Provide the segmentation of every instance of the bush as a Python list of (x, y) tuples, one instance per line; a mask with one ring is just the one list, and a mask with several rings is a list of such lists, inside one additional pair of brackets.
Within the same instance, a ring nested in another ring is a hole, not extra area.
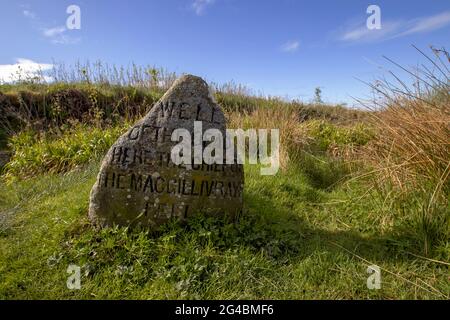
[(306, 123), (308, 131), (308, 135), (314, 138), (316, 146), (318, 146), (322, 151), (326, 151), (333, 146), (344, 146), (348, 145), (355, 146), (362, 146), (368, 143), (374, 136), (372, 129), (367, 125), (362, 123), (358, 123), (353, 126), (347, 127), (341, 127), (326, 121), (320, 120), (313, 120)]
[(88, 124), (106, 123), (112, 125), (119, 123), (124, 119), (132, 121), (142, 116), (161, 96), (161, 92), (128, 86), (94, 85), (79, 83), (70, 84), (60, 83), (54, 83), (46, 86), (40, 86), (36, 88), (20, 85), (13, 87), (0, 86), (0, 129), (10, 134), (19, 132), (25, 129), (30, 129), (38, 131), (43, 131), (66, 124), (75, 120)]
[(10, 146), (13, 151), (13, 155), (10, 161), (4, 168), (5, 173), (4, 175), (7, 180), (11, 180), (15, 178), (25, 178), (37, 174), (48, 172), (54, 173), (65, 172), (100, 156), (104, 154), (120, 135), (124, 131), (125, 127), (121, 126), (112, 127), (104, 129), (78, 124), (57, 134), (53, 133), (37, 133), (33, 131), (23, 131), (10, 139)]

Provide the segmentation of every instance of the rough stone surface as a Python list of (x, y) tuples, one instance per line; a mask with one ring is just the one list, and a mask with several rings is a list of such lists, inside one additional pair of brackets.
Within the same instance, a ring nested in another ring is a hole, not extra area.
[(171, 141), (172, 130), (184, 128), (190, 131), (193, 137), (194, 121), (202, 121), (203, 132), (210, 128), (219, 129), (225, 135), (225, 116), (210, 93), (206, 82), (198, 77), (187, 75), (179, 78), (161, 99), (156, 103), (145, 117), (137, 122), (129, 131), (119, 138), (108, 152), (103, 161), (97, 179), (90, 196), (89, 217), (95, 223), (101, 226), (123, 225), (128, 226), (156, 227), (172, 218), (186, 219), (197, 214), (212, 216), (228, 216), (233, 217), (242, 210), (243, 176), (243, 166), (236, 164), (223, 164), (175, 165), (170, 158), (171, 148), (178, 143)]

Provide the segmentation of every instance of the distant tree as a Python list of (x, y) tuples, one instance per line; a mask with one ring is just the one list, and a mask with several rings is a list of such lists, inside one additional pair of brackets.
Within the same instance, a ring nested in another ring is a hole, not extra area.
[(322, 95), (322, 89), (321, 91), (320, 87), (316, 87), (315, 90), (315, 95), (314, 102), (318, 104), (323, 104)]

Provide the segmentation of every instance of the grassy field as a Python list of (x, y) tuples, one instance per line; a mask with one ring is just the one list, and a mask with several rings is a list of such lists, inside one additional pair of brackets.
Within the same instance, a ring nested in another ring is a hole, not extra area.
[[(4, 187), (2, 191), (2, 228), (0, 238), (0, 296), (5, 299), (20, 298), (31, 299), (94, 298), (171, 299), (356, 299), (374, 298), (397, 299), (447, 299), (449, 294), (448, 265), (414, 254), (411, 243), (415, 239), (400, 229), (386, 229), (386, 220), (390, 215), (383, 206), (382, 199), (354, 193), (341, 188), (329, 192), (315, 187), (300, 169), (291, 169), (275, 177), (261, 177), (256, 167), (246, 167), (245, 215), (235, 225), (212, 219), (195, 219), (187, 225), (171, 224), (159, 232), (151, 234), (144, 231), (130, 231), (125, 228), (94, 230), (87, 220), (88, 196), (98, 169), (98, 163), (94, 162), (85, 168), (62, 175), (45, 175)], [(70, 264), (82, 266), (82, 290), (70, 290), (66, 288), (67, 269)], [(367, 267), (374, 264), (382, 269), (382, 286), (380, 290), (369, 290), (366, 285)], [(442, 246), (437, 248), (443, 259), (449, 247)]]
[[(449, 184), (450, 147), (449, 143), (450, 101), (448, 86), (439, 79), (427, 94), (394, 96), (381, 108), (375, 111), (352, 110), (341, 106), (310, 104), (252, 95), (239, 85), (216, 86), (216, 97), (225, 112), (231, 128), (280, 128), (282, 169), (274, 176), (260, 176), (258, 166), (245, 165), (244, 213), (234, 224), (218, 219), (197, 217), (184, 224), (174, 221), (155, 231), (120, 228), (95, 229), (87, 219), (89, 195), (99, 169), (100, 160), (113, 142), (159, 98), (174, 77), (157, 70), (132, 81), (105, 84), (100, 80), (106, 78), (96, 73), (90, 79), (82, 69), (79, 76), (64, 82), (56, 75), (54, 84), (24, 83), (0, 86), (1, 128), (1, 148), (12, 154), (0, 178), (0, 299), (368, 299), (450, 299)], [(81, 267), (81, 290), (67, 289), (68, 268), (72, 263)], [(372, 291), (367, 286), (367, 267), (377, 265), (381, 271), (381, 289)]]

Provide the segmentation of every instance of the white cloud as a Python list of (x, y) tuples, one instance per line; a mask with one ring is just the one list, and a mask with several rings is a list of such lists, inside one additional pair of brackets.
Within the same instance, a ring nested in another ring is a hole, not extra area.
[(448, 11), (440, 14), (429, 17), (419, 18), (412, 21), (412, 26), (408, 29), (402, 33), (397, 36), (402, 36), (417, 33), (421, 33), (430, 32), (444, 27), (450, 24), (450, 11)]
[(42, 30), (42, 34), (46, 37), (50, 39), (52, 43), (57, 44), (74, 44), (78, 43), (81, 39), (79, 38), (75, 38), (71, 37), (66, 34), (67, 30), (66, 27), (62, 26), (56, 26), (58, 27), (50, 28), (45, 28)]
[(43, 31), (43, 35), (47, 37), (53, 37), (58, 36), (62, 34), (66, 31), (66, 28), (63, 26), (58, 26), (60, 27), (48, 28), (44, 29)]
[(450, 10), (436, 15), (408, 20), (385, 21), (381, 20), (381, 29), (375, 29), (371, 30), (367, 28), (366, 23), (351, 26), (343, 31), (338, 33), (337, 40), (347, 42), (370, 42), (379, 41), (401, 37), (418, 33), (425, 33), (440, 29), (450, 24)]
[(33, 12), (29, 10), (25, 9), (24, 11), (23, 9), (23, 15), (28, 18), (32, 19), (36, 19), (36, 14)]
[(381, 23), (383, 24), (381, 29), (368, 29), (366, 25), (356, 27), (348, 30), (339, 35), (338, 40), (343, 41), (355, 41), (368, 42), (380, 40), (384, 39), (390, 36), (399, 30), (403, 22), (397, 21), (394, 22), (390, 21)]
[(291, 41), (289, 41), (282, 45), (281, 50), (284, 52), (294, 52), (298, 50), (300, 44), (299, 41), (295, 40)]
[(33, 21), (33, 28), (39, 30), (44, 37), (50, 40), (51, 43), (56, 44), (76, 44), (80, 42), (82, 38), (76, 38), (68, 35), (68, 29), (64, 26), (58, 26), (50, 28), (42, 27), (46, 25), (40, 21), (41, 20), (38, 15), (26, 7), (23, 7), (23, 15)]
[(38, 77), (45, 80), (49, 82), (50, 78), (43, 73), (52, 69), (54, 64), (41, 63), (35, 62), (29, 59), (17, 58), (16, 63), (12, 64), (8, 64), (0, 65), (0, 82), (14, 82), (14, 81), (30, 79)]
[(215, 0), (194, 0), (193, 4), (192, 2), (192, 7), (195, 12), (197, 15), (201, 15), (205, 12), (206, 8), (207, 7), (213, 4), (214, 4)]

